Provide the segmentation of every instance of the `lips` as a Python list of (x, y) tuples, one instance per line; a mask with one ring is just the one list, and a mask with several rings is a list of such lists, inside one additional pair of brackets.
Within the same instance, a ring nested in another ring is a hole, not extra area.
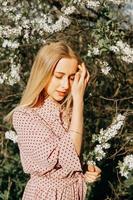
[(59, 95), (63, 96), (67, 93), (66, 92), (57, 91)]

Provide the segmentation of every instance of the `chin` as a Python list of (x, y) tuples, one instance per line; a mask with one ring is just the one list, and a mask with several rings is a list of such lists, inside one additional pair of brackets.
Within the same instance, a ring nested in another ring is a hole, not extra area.
[(59, 97), (54, 100), (58, 101), (63, 101), (65, 97)]
[(52, 96), (52, 98), (56, 101), (61, 101), (66, 97), (60, 96)]
[(63, 96), (56, 96), (54, 99), (59, 102), (63, 102), (67, 96), (67, 95)]

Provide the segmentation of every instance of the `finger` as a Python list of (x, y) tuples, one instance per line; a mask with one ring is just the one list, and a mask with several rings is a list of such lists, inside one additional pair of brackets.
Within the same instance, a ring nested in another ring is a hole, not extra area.
[(79, 67), (82, 73), (81, 72), (81, 77), (79, 82), (84, 82), (87, 71), (85, 67), (85, 65), (86, 64), (82, 63), (82, 68), (80, 65)]
[(102, 179), (94, 180), (88, 179), (84, 181), (87, 183), (94, 183), (101, 180)]
[(82, 63), (78, 65), (78, 69), (82, 71), (83, 65), (82, 67)]
[(88, 171), (90, 172), (94, 172), (95, 170), (95, 168), (93, 164), (89, 164), (88, 167)]
[(86, 178), (90, 178), (95, 179), (101, 178), (101, 175), (96, 175), (98, 176), (92, 175), (85, 175)]
[(91, 164), (88, 164), (88, 171), (91, 171), (89, 172), (93, 171), (98, 173), (99, 175), (101, 173), (101, 169), (95, 165)]
[(74, 81), (77, 82), (79, 81), (80, 77), (81, 76), (79, 70), (75, 75)]
[(101, 177), (101, 174), (94, 174), (93, 172), (91, 173), (85, 173), (84, 176), (87, 177), (94, 177), (98, 178)]
[(87, 77), (85, 79), (85, 84), (87, 85), (89, 83), (90, 77), (89, 72), (87, 72)]
[(92, 183), (98, 181), (96, 179), (90, 178), (85, 178), (85, 181), (89, 183)]
[[(85, 77), (84, 77), (85, 83), (87, 84), (90, 78), (90, 74), (86, 67), (85, 67), (85, 71), (87, 72), (85, 73)], [(84, 65), (85, 66), (85, 65)], [(84, 67), (83, 68), (84, 68)]]
[(102, 172), (100, 168), (96, 166), (93, 167), (95, 167), (95, 171), (99, 173), (101, 173)]
[(86, 78), (87, 82), (88, 82), (90, 78), (90, 74), (87, 70), (87, 77)]
[(99, 172), (92, 172), (88, 171), (84, 174), (97, 176), (99, 175)]
[(91, 184), (95, 182), (91, 180), (85, 180), (85, 182)]
[(93, 182), (101, 180), (101, 177), (96, 177), (98, 178), (94, 177), (85, 177), (84, 180), (87, 181), (92, 181)]

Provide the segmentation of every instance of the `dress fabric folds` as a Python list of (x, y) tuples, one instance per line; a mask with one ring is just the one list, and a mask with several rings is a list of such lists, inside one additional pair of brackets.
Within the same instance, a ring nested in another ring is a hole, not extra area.
[(33, 108), (25, 107), (20, 107), (14, 111), (13, 116), (13, 126), (17, 133), (18, 137), (18, 146), (19, 148), (21, 161), (24, 172), (30, 174), (30, 178), (25, 188), (23, 195), (22, 200), (84, 200), (86, 195), (87, 187), (84, 177), (79, 157), (77, 153), (70, 134), (69, 129), (69, 123), (64, 120), (66, 118), (61, 117), (60, 110), (56, 103), (52, 99), (48, 97), (44, 102), (44, 104), (40, 107)]

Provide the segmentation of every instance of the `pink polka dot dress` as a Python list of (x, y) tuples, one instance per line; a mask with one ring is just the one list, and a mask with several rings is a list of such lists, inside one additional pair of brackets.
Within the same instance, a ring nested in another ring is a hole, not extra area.
[(18, 145), (20, 152), (20, 156), (22, 165), (24, 172), (30, 174), (30, 178), (25, 188), (23, 195), (22, 200), (84, 200), (86, 195), (87, 187), (81, 166), (80, 160), (77, 153), (70, 134), (69, 131), (69, 126), (63, 118), (61, 120), (60, 110), (55, 102), (48, 97), (44, 102), (44, 103), (41, 107), (31, 108), (27, 107), (19, 108), (14, 112), (13, 117), (13, 126), (17, 133), (18, 137)]

